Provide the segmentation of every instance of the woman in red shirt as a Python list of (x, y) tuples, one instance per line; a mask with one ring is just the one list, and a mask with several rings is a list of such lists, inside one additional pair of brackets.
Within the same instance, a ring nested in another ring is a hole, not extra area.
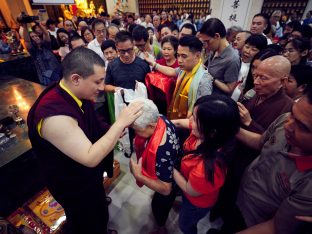
[(180, 212), (179, 225), (182, 232), (188, 234), (197, 233), (197, 224), (199, 220), (205, 216), (214, 205), (216, 203), (220, 189), (224, 183), (226, 173), (225, 158), (225, 154), (222, 148), (234, 138), (240, 127), (240, 120), (239, 111), (236, 103), (228, 97), (224, 95), (220, 96), (210, 95), (212, 96), (205, 96), (197, 100), (194, 109), (193, 115), (190, 119), (178, 120), (173, 121), (177, 127), (191, 127), (192, 131), (189, 137), (185, 142), (183, 147), (186, 154), (182, 159), (180, 171), (174, 169), (174, 179), (183, 192), (183, 201), (182, 208)]
[(176, 68), (179, 66), (177, 58), (176, 58), (178, 46), (178, 39), (173, 36), (169, 36), (171, 35), (164, 37), (161, 42), (161, 46), (162, 58), (156, 61), (158, 64), (174, 68)]
[[(158, 72), (153, 72), (146, 76), (145, 80), (146, 84), (149, 94), (149, 98), (152, 99), (158, 108), (160, 113), (166, 116), (167, 112), (167, 108), (170, 104), (175, 87), (177, 76), (171, 77), (167, 76)], [(155, 66), (156, 63), (161, 65), (170, 67), (175, 68), (179, 67), (178, 61), (176, 57), (178, 45), (178, 39), (170, 35), (163, 38), (161, 44), (162, 50), (162, 58), (156, 61)]]

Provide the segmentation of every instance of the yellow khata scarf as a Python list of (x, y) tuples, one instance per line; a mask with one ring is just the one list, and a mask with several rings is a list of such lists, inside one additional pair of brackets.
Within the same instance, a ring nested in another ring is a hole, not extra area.
[(197, 65), (193, 68), (191, 72), (187, 73), (184, 70), (180, 75), (181, 79), (178, 78), (176, 86), (174, 92), (172, 101), (170, 106), (168, 110), (168, 117), (170, 120), (173, 119), (187, 118), (188, 106), (188, 95), (191, 84), (195, 76), (195, 75), (202, 64), (201, 58)]

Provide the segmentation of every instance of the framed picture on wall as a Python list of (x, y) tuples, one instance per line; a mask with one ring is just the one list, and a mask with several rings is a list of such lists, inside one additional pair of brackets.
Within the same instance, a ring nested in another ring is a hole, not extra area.
[(5, 28), (7, 28), (8, 27), (4, 18), (1, 11), (0, 12), (0, 29)]

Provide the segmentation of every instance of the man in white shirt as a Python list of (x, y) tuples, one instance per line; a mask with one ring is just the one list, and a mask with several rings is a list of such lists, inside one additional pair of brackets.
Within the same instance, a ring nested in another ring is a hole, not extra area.
[(266, 36), (267, 40), (268, 45), (272, 44), (272, 43), (271, 39), (264, 34), (270, 31), (271, 27), (271, 26), (270, 22), (268, 18), (265, 14), (260, 13), (255, 15), (254, 15), (250, 29), (250, 32), (254, 34), (261, 34), (265, 36)]
[(145, 28), (150, 27), (154, 28), (153, 24), (151, 23), (152, 19), (150, 15), (148, 13), (145, 17), (145, 21), (140, 24), (145, 27)]
[(137, 24), (141, 24), (142, 22), (141, 17), (140, 19), (140, 14), (139, 13), (135, 13), (135, 23)]
[(56, 38), (57, 38), (57, 34), (56, 33), (58, 29), (56, 26), (55, 20), (54, 22), (52, 19), (48, 19), (46, 23), (46, 25), (48, 32)]
[(88, 45), (88, 48), (94, 51), (95, 52), (105, 61), (105, 60), (101, 47), (102, 42), (106, 39), (107, 30), (106, 29), (103, 21), (99, 19), (96, 19), (92, 24), (92, 29), (95, 36), (95, 39), (91, 41)]

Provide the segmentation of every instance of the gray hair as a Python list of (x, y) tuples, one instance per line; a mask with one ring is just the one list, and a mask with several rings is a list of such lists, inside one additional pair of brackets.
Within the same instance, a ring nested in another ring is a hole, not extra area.
[(240, 32), (244, 30), (239, 26), (234, 26), (236, 25), (232, 26), (231, 27), (227, 29), (226, 34), (228, 36), (234, 32)]
[(153, 20), (158, 19), (160, 19), (160, 16), (156, 15), (153, 17)]
[(153, 123), (157, 123), (159, 116), (159, 112), (157, 107), (152, 100), (142, 98), (138, 98), (131, 101), (132, 102), (143, 102), (144, 105), (143, 106), (142, 110), (143, 112), (141, 116), (137, 118), (133, 124), (137, 127), (142, 128), (146, 128), (149, 124)]

